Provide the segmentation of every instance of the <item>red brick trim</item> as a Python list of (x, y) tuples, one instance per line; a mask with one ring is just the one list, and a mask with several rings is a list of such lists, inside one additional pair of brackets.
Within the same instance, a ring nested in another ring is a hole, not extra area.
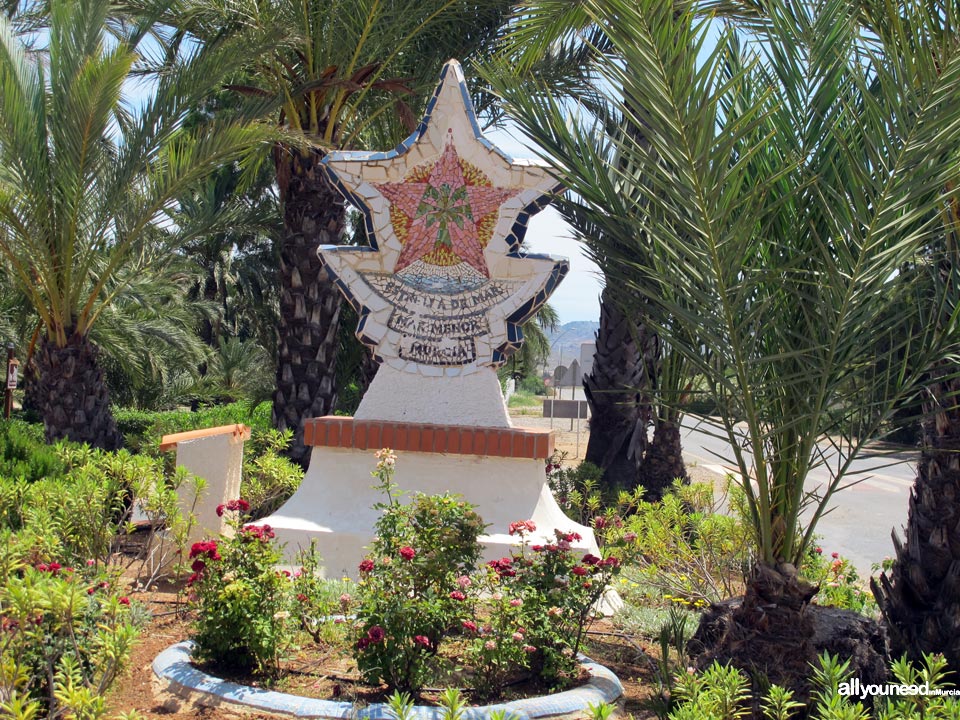
[(361, 420), (350, 417), (326, 416), (306, 420), (304, 424), (304, 443), (309, 446), (353, 448), (360, 450), (374, 450), (386, 447), (398, 451), (478, 455), (519, 458), (545, 459), (552, 455), (554, 448), (554, 434), (552, 430), (533, 428), (483, 428)]
[(225, 434), (233, 434), (235, 439), (246, 440), (250, 438), (251, 428), (241, 424), (234, 424), (222, 426), (182, 432), (163, 436), (159, 447), (160, 451), (165, 451), (176, 448), (178, 443), (191, 440)]

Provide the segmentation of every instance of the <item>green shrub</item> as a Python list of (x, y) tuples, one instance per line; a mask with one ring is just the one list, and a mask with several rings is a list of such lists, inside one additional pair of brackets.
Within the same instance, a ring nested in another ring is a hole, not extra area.
[(547, 391), (546, 386), (542, 378), (534, 375), (530, 375), (523, 378), (518, 384), (517, 389), (526, 393), (539, 396), (545, 396)]
[[(167, 473), (159, 460), (122, 451), (112, 453), (78, 445), (60, 444), (55, 449), (65, 474), (29, 482), (22, 478), (13, 479), (0, 476), (0, 530), (8, 530), (14, 539), (15, 558), (27, 565), (55, 561), (71, 565), (81, 565), (90, 561), (101, 567), (120, 560), (116, 552), (133, 510), (133, 497), (138, 498), (151, 526), (145, 543), (151, 552), (139, 559), (130, 559), (130, 565), (141, 561), (141, 573), (149, 583), (182, 545), (191, 521), (190, 515), (180, 511), (177, 488), (187, 488), (188, 475), (184, 472)], [(200, 488), (193, 488), (194, 498)]]
[[(712, 485), (699, 483), (686, 486), (679, 483), (657, 503), (640, 502), (626, 521), (630, 529), (637, 534), (644, 551), (629, 579), (637, 583), (640, 589), (653, 590), (669, 603), (685, 607), (699, 607), (741, 594), (746, 571), (752, 564), (750, 528), (743, 518), (739, 488), (728, 485), (726, 498), (716, 498)], [(621, 587), (626, 596), (630, 596), (632, 584)], [(726, 512), (720, 512), (726, 503)]]
[[(882, 692), (859, 694), (850, 690), (867, 690), (851, 686), (850, 663), (824, 653), (812, 670), (810, 679), (812, 690), (808, 706), (796, 701), (791, 691), (776, 685), (772, 686), (759, 698), (764, 717), (768, 720), (786, 720), (797, 717), (808, 717), (812, 720), (951, 720), (960, 716), (960, 703), (955, 696), (936, 694), (940, 690), (953, 686), (945, 680), (948, 676), (946, 663), (942, 656), (928, 654), (918, 668), (903, 658), (890, 664), (894, 686), (923, 687), (925, 691), (902, 695), (885, 685)], [(715, 663), (701, 673), (688, 672), (679, 674), (675, 681), (676, 706), (669, 714), (670, 720), (731, 720), (750, 716), (751, 697), (749, 681), (740, 670)], [(873, 700), (872, 712), (865, 703), (868, 696)]]
[(251, 439), (245, 446), (242, 473), (242, 495), (251, 505), (250, 517), (254, 519), (265, 517), (281, 506), (298, 488), (303, 478), (303, 470), (281, 454), (293, 438), (290, 430), (282, 432), (272, 429), (253, 431)]
[(116, 408), (114, 414), (118, 429), (124, 437), (124, 446), (136, 453), (144, 449), (155, 452), (162, 435), (230, 424), (246, 424), (256, 431), (266, 431), (272, 428), (270, 404), (265, 402), (255, 406), (246, 400), (228, 404), (205, 407), (195, 411), (188, 410), (155, 412)]
[(615, 498), (603, 497), (600, 484), (603, 473), (601, 469), (592, 463), (584, 461), (575, 467), (564, 467), (567, 453), (558, 451), (547, 461), (546, 468), (548, 484), (557, 502), (566, 515), (581, 524), (588, 524), (590, 519), (602, 513), (605, 505), (616, 502)]
[(104, 695), (126, 662), (138, 628), (146, 619), (143, 609), (118, 593), (115, 575), (108, 575), (100, 567), (84, 565), (77, 569), (53, 561), (32, 566), (17, 564), (0, 566), (0, 714), (26, 718), (44, 715), (51, 717), (98, 718), (105, 712)]
[(0, 476), (15, 478), (21, 477), (30, 482), (47, 477), (54, 477), (62, 475), (64, 469), (54, 448), (46, 443), (42, 425), (32, 424), (17, 420), (0, 421)]
[(371, 553), (360, 565), (364, 585), (357, 612), (356, 662), (365, 681), (374, 684), (385, 682), (392, 688), (416, 692), (430, 677), (432, 661), (444, 636), (462, 614), (465, 595), (459, 592), (456, 579), (473, 571), (480, 554), (478, 539), (486, 527), (471, 505), (451, 495), (428, 496), (416, 494), (409, 504), (403, 505), (397, 500), (397, 490), (392, 481), (395, 457), (388, 449), (377, 452), (378, 464), (374, 474), (388, 501), (375, 505), (381, 512)]
[(194, 628), (195, 656), (221, 667), (254, 669), (270, 677), (279, 676), (281, 655), (292, 641), (296, 621), (293, 617), (292, 586), (289, 576), (276, 570), (283, 554), (270, 542), (274, 535), (269, 525), (245, 525), (235, 522), (236, 533), (233, 537), (194, 543), (189, 554), (193, 574), (188, 581), (196, 610)]

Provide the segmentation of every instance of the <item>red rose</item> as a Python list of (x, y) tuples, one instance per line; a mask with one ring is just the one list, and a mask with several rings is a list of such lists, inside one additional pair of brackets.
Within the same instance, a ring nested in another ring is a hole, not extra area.
[(587, 575), (589, 571), (586, 567), (579, 565), (575, 565), (571, 570), (572, 574), (579, 576), (583, 576)]
[(307, 602), (308, 598), (306, 594), (302, 593), (297, 593), (296, 598), (299, 602), (304, 603), (302, 602)]
[(130, 605), (130, 601), (128, 597), (124, 596), (119, 598), (119, 604), (123, 605), (128, 606)]
[(192, 544), (189, 556), (189, 560), (205, 554), (210, 560), (220, 560), (221, 558), (218, 550), (218, 546), (216, 540), (206, 540)]
[(359, 565), (359, 570), (363, 573), (367, 573), (371, 572), (375, 568), (375, 564), (373, 560), (368, 558), (363, 560)]
[(594, 565), (598, 564), (601, 560), (600, 558), (589, 553), (587, 553), (582, 557), (582, 562), (587, 565)]
[(405, 546), (400, 548), (399, 552), (402, 557), (406, 560), (411, 560), (416, 556), (416, 552), (411, 546)]
[(372, 626), (368, 631), (367, 636), (372, 643), (378, 643), (382, 641), (385, 637), (385, 632), (383, 628), (379, 626)]
[(465, 620), (461, 623), (463, 628), (469, 631), (474, 633), (478, 632), (478, 628), (476, 624), (469, 620)]
[(421, 635), (417, 635), (413, 637), (414, 644), (419, 645), (425, 648), (430, 648), (430, 643), (429, 639), (425, 636)]
[(370, 645), (371, 641), (369, 637), (363, 637), (358, 640), (357, 645), (357, 649), (361, 651), (366, 649)]
[(206, 563), (202, 559), (198, 558), (194, 560), (191, 566), (191, 570), (196, 573), (200, 573), (206, 568)]
[(834, 552), (830, 554), (833, 559), (838, 559), (839, 557), (839, 553), (837, 552)]
[(223, 504), (219, 504), (216, 508), (216, 513), (218, 517), (222, 517), (225, 509), (225, 505)]
[(464, 593), (460, 591), (453, 591), (449, 593), (449, 597), (454, 600), (463, 601), (466, 597)]

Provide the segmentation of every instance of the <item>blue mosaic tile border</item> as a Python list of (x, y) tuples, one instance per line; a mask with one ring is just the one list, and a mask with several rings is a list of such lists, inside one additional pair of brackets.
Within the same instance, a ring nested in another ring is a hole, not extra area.
[[(192, 641), (185, 641), (174, 645), (161, 652), (153, 661), (152, 668), (156, 676), (168, 682), (171, 692), (187, 691), (208, 696), (216, 704), (234, 704), (261, 711), (313, 718), (355, 718), (359, 720), (395, 720), (386, 704), (374, 704), (358, 709), (351, 703), (301, 697), (258, 688), (254, 688), (219, 679), (200, 671), (191, 664)], [(517, 720), (531, 720), (585, 711), (589, 704), (612, 703), (623, 694), (622, 682), (608, 669), (581, 656), (584, 666), (592, 677), (584, 686), (552, 695), (470, 708), (464, 714), (465, 720), (485, 720), (492, 711), (503, 710)], [(415, 706), (412, 717), (416, 720), (440, 720), (443, 710), (433, 707)]]

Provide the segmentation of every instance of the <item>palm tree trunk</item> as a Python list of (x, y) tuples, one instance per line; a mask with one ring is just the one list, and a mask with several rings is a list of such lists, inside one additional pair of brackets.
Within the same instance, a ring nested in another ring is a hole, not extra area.
[(920, 660), (923, 653), (943, 653), (954, 671), (960, 673), (960, 407), (958, 403), (960, 381), (952, 367), (942, 367), (937, 371), (928, 387), (929, 399), (925, 404), (924, 446), (910, 498), (905, 544), (893, 531), (893, 539), (896, 555), (892, 570), (871, 581), (871, 586), (888, 626), (894, 655), (905, 653), (915, 660)]
[(122, 443), (122, 437), (118, 431), (112, 413), (110, 398), (103, 371), (98, 360), (99, 350), (87, 336), (69, 332), (66, 346), (60, 347), (46, 337), (40, 337), (34, 358), (39, 375), (35, 396), (44, 422), (46, 437), (49, 442), (66, 439), (110, 450), (118, 448)]
[(652, 441), (644, 457), (640, 470), (640, 482), (646, 490), (645, 500), (659, 500), (676, 479), (688, 481), (682, 453), (680, 428), (674, 411), (661, 407), (662, 416), (656, 419)]
[(600, 325), (596, 337), (596, 348), (592, 370), (583, 379), (584, 391), (591, 410), (590, 433), (585, 459), (604, 470), (603, 484), (612, 489), (634, 489), (639, 481), (639, 468), (648, 445), (647, 428), (651, 420), (649, 378), (644, 365), (654, 366), (646, 361), (657, 358), (658, 338), (624, 313), (609, 289), (604, 289), (601, 299)]
[(333, 413), (337, 397), (336, 368), (341, 297), (338, 290), (322, 270), (317, 251), (319, 244), (340, 244), (345, 222), (344, 200), (327, 179), (320, 166), (323, 154), (316, 150), (300, 152), (289, 148), (278, 148), (274, 154), (284, 222), (284, 233), (280, 255), (280, 318), (276, 388), (273, 400), (273, 421), (278, 430), (293, 429), (295, 438), (289, 452), (292, 459), (305, 466), (309, 456), (303, 442), (303, 420)]

